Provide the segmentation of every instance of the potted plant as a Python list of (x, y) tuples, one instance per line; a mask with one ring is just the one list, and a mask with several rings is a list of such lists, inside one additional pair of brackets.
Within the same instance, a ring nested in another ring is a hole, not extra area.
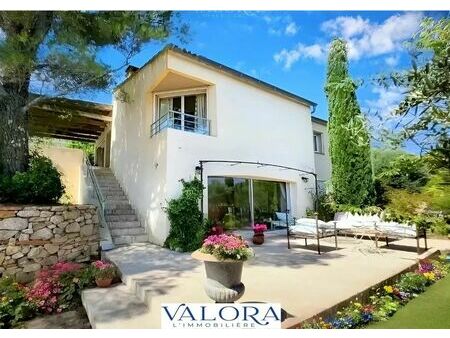
[(260, 245), (264, 243), (264, 232), (267, 231), (267, 227), (266, 224), (256, 224), (252, 226), (254, 233), (252, 240), (253, 243), (257, 245)]
[(245, 287), (241, 280), (243, 265), (244, 261), (253, 256), (253, 251), (242, 237), (237, 235), (224, 233), (224, 234), (210, 236), (205, 239), (201, 248), (193, 253), (191, 257), (204, 262), (206, 274), (206, 280), (204, 287), (206, 294), (217, 303), (231, 303), (239, 299), (244, 293)]
[(110, 263), (100, 260), (98, 260), (92, 263), (93, 269), (93, 273), (97, 286), (100, 287), (105, 288), (110, 286), (113, 280), (116, 275), (116, 269), (114, 265)]

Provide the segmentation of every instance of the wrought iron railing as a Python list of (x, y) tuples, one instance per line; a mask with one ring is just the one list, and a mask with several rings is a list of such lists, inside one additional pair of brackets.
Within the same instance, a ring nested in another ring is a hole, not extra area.
[(151, 125), (151, 136), (153, 136), (165, 129), (168, 128), (176, 129), (205, 135), (210, 135), (210, 120), (205, 118), (189, 114), (184, 114), (180, 112), (169, 110), (168, 114), (166, 114), (160, 118)]
[(87, 170), (87, 175), (91, 181), (94, 193), (94, 204), (98, 207), (99, 222), (102, 229), (104, 233), (101, 234), (102, 250), (108, 250), (113, 248), (113, 244), (109, 227), (107, 222), (105, 218), (105, 199), (102, 194), (96, 177), (91, 164), (87, 156), (85, 156), (85, 163)]

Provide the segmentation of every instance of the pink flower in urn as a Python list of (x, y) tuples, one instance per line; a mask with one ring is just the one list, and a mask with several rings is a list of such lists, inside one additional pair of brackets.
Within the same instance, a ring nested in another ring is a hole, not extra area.
[(253, 254), (247, 243), (242, 237), (236, 235), (223, 233), (225, 234), (208, 236), (204, 241), (202, 246), (201, 251), (205, 253), (211, 254), (215, 256), (220, 259), (229, 259), (246, 260)]
[(267, 228), (266, 224), (254, 224), (252, 228), (253, 228), (254, 233), (262, 233), (266, 231), (267, 231)]

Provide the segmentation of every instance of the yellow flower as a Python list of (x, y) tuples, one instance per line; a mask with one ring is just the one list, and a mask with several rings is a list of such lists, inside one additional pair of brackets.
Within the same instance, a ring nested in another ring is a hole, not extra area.
[(1, 298), (2, 303), (3, 302), (7, 302), (8, 300), (9, 299), (5, 296)]
[(384, 289), (386, 293), (393, 293), (393, 287), (391, 286), (384, 286)]
[(435, 281), (436, 277), (434, 273), (432, 272), (427, 272), (423, 273), (424, 277), (431, 281)]
[(362, 304), (360, 303), (355, 303), (355, 305), (354, 303), (355, 307), (360, 308), (362, 308)]

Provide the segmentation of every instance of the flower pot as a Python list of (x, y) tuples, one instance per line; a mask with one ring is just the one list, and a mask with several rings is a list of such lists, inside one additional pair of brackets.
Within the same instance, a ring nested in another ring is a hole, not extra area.
[(232, 303), (241, 298), (245, 291), (245, 287), (241, 280), (243, 265), (244, 261), (230, 260), (219, 260), (212, 255), (206, 254), (196, 250), (192, 255), (193, 258), (204, 262), (206, 276), (206, 280), (204, 285), (204, 289), (209, 298), (213, 300), (217, 303)]
[(264, 233), (254, 233), (252, 240), (253, 243), (257, 245), (260, 245), (264, 243)]
[(110, 286), (112, 282), (112, 278), (96, 278), (95, 281), (98, 287), (105, 288), (109, 287)]

